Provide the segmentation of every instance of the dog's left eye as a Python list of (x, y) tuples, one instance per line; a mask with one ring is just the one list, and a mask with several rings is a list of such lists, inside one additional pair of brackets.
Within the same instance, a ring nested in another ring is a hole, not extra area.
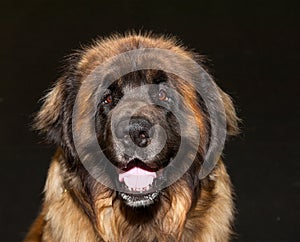
[(161, 90), (160, 89), (158, 96), (159, 100), (164, 101), (170, 100), (169, 99), (169, 98), (166, 92), (167, 91)]
[(102, 101), (103, 104), (110, 104), (113, 100), (113, 98), (111, 94), (107, 95), (106, 95), (104, 99)]

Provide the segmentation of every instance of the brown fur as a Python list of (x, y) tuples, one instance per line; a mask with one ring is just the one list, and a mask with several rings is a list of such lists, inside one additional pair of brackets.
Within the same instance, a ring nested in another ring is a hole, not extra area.
[[(233, 206), (231, 184), (223, 162), (220, 160), (211, 174), (200, 182), (198, 190), (194, 191), (187, 189), (188, 185), (185, 176), (167, 189), (169, 199), (162, 199), (162, 204), (150, 220), (131, 221), (135, 218), (115, 196), (114, 192), (100, 185), (93, 179), (86, 176), (85, 171), (78, 172), (79, 168), (69, 167), (65, 161), (65, 152), (64, 148), (59, 148), (51, 163), (45, 188), (45, 197), (41, 213), (32, 226), (24, 242), (53, 241), (67, 242), (74, 241), (85, 241), (89, 242), (106, 241), (114, 242), (125, 241), (185, 241), (214, 242), (229, 241), (231, 233), (231, 225), (233, 218)], [(118, 35), (104, 40), (96, 41), (92, 47), (86, 48), (77, 54), (79, 58), (76, 63), (75, 74), (81, 81), (98, 65), (108, 58), (128, 50), (139, 48), (161, 48), (171, 50), (179, 54), (198, 60), (200, 58), (180, 46), (172, 39), (143, 35), (130, 34), (123, 37)], [(37, 128), (48, 135), (49, 139), (53, 139), (53, 127), (59, 126), (62, 115), (62, 106), (66, 98), (63, 84), (65, 76), (62, 78), (47, 96), (44, 104), (37, 117)], [(228, 134), (233, 136), (238, 131), (236, 115), (231, 100), (228, 95), (220, 90), (226, 111)], [(203, 133), (203, 137), (208, 136), (203, 114), (195, 104), (195, 92), (187, 87), (182, 87), (184, 95), (187, 99), (187, 105), (197, 113), (196, 118), (199, 128)], [(65, 135), (64, 131), (60, 131), (61, 136)]]

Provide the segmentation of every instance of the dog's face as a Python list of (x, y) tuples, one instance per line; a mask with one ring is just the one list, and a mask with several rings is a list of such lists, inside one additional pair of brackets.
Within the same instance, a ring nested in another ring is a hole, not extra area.
[[(121, 186), (123, 191), (119, 193), (120, 197), (124, 201), (130, 206), (145, 206), (154, 203), (157, 199), (160, 192), (158, 188), (168, 178), (163, 169), (171, 163), (178, 150), (181, 140), (179, 123), (174, 115), (170, 110), (177, 108), (183, 105), (182, 101), (175, 90), (175, 80), (162, 71), (146, 70), (128, 74), (116, 81), (105, 90), (98, 106), (98, 111), (96, 119), (97, 134), (99, 143), (105, 154), (114, 165), (122, 171), (118, 173), (115, 180), (116, 186)], [(157, 130), (155, 127), (161, 127)], [(132, 191), (141, 193), (132, 193)]]

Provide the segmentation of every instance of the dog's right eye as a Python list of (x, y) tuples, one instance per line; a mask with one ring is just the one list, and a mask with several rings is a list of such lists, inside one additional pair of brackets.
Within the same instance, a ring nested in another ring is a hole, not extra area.
[(110, 104), (113, 100), (112, 96), (113, 95), (110, 94), (106, 95), (102, 101), (102, 104)]
[(168, 101), (169, 98), (167, 93), (165, 92), (167, 91), (161, 90), (160, 89), (158, 96), (159, 100), (164, 101)]

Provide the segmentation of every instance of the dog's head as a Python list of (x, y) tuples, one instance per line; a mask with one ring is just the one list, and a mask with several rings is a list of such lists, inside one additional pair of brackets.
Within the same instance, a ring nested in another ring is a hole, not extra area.
[[(96, 135), (99, 146), (107, 158), (116, 169), (110, 172), (108, 178), (118, 192), (116, 198), (132, 207), (147, 206), (160, 201), (160, 197), (168, 197), (168, 187), (163, 186), (177, 171), (186, 170), (180, 179), (174, 183), (173, 188), (178, 184), (190, 194), (199, 188), (199, 181), (198, 176), (210, 139), (210, 119), (203, 99), (198, 95), (194, 87), (179, 77), (161, 70), (151, 70), (147, 69), (129, 73), (115, 80), (101, 92), (101, 96), (96, 98), (96, 110), (94, 117)], [(93, 193), (97, 184), (82, 165), (75, 146), (72, 126), (74, 106), (79, 90), (91, 72), (108, 58), (132, 49), (147, 48), (160, 48), (169, 50), (195, 60), (195, 55), (176, 46), (173, 41), (160, 38), (152, 38), (137, 36), (130, 37), (110, 39), (99, 42), (93, 46), (82, 51), (73, 56), (64, 76), (56, 83), (53, 89), (47, 96), (44, 104), (36, 119), (36, 125), (38, 129), (46, 133), (49, 140), (62, 148), (68, 172), (80, 177), (83, 187)], [(197, 152), (193, 159), (189, 168), (185, 169), (186, 160), (191, 159), (187, 153), (179, 158), (181, 162), (173, 163), (183, 140), (186, 141), (186, 147), (195, 147), (194, 131), (191, 120), (195, 120), (201, 139), (196, 145)], [(227, 124), (227, 134), (233, 134), (237, 132), (237, 119), (230, 98), (223, 92), (219, 90), (225, 109)], [(179, 110), (180, 112), (180, 121), (175, 113)], [(166, 173), (165, 167), (172, 167)], [(164, 60), (171, 63), (173, 60)], [(90, 93), (84, 94), (91, 97)], [(87, 108), (90, 103), (85, 103)], [(177, 190), (181, 188), (177, 186)]]

